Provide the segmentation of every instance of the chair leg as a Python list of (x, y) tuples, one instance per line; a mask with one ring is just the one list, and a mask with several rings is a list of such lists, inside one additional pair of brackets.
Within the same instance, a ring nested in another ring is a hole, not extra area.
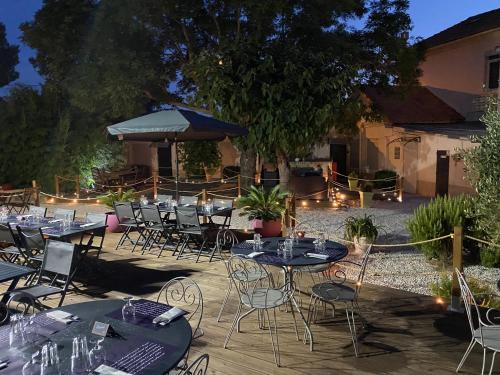
[(227, 291), (223, 301), (217, 317), (217, 322), (220, 322), (221, 316), (229, 298), (230, 294), (232, 290), (232, 283), (230, 279), (229, 282), (228, 289)]
[(199, 261), (199, 259), (202, 253), (206, 243), (206, 240), (204, 239), (200, 246), (196, 260), (196, 263), (200, 262)]
[(268, 309), (264, 309), (265, 312), (269, 327), (269, 331), (271, 338), (272, 345), (274, 358), (276, 363), (277, 367), (280, 367), (280, 355), (279, 348), (278, 329), (276, 319), (276, 313), (275, 309), (273, 309), (274, 319), (274, 334), (276, 337), (276, 345), (273, 335), (273, 330), (271, 321), (269, 316), (269, 312)]
[(354, 315), (352, 309), (350, 311), (348, 306), (346, 306), (346, 314), (350, 332), (351, 334), (354, 348), (355, 356), (358, 357), (357, 339), (356, 326), (355, 328)]
[(294, 323), (294, 325), (297, 341), (300, 341), (297, 324), (295, 313), (291, 300), (288, 301), (290, 307)]
[(461, 360), (456, 370), (458, 373), (466, 360), (468, 356), (472, 350), (476, 343), (476, 339), (472, 338), (470, 343)]
[(492, 375), (493, 370), (495, 361), (495, 357), (497, 352), (495, 351), (494, 350), (493, 354), (490, 368), (489, 375)]
[(241, 320), (248, 316), (249, 315), (256, 310), (256, 308), (252, 308), (247, 312), (240, 316), (237, 322), (237, 331), (239, 334), (240, 330), (240, 326)]
[(483, 348), (483, 359), (481, 375), (485, 375), (484, 374), (485, 367), (487, 354), (486, 352), (486, 348)]
[(58, 305), (58, 307), (62, 306), (63, 302), (65, 298), (66, 293), (62, 293), (62, 295)]
[(231, 336), (238, 321), (240, 313), (241, 313), (242, 304), (240, 301), (232, 324), (224, 342), (223, 347), (225, 350), (227, 347), (227, 345)]

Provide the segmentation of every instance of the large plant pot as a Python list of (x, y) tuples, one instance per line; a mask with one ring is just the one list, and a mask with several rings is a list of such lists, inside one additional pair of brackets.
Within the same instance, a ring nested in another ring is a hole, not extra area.
[(349, 188), (350, 191), (354, 191), (357, 190), (358, 184), (358, 179), (356, 179), (348, 178), (348, 182)]
[(107, 231), (111, 233), (118, 233), (122, 232), (122, 228), (119, 226), (119, 222), (117, 216), (113, 213), (108, 213), (107, 216)]
[(354, 254), (360, 255), (365, 253), (369, 245), (369, 243), (366, 237), (356, 237), (353, 239), (354, 245)]
[(254, 220), (253, 225), (255, 232), (261, 234), (262, 237), (276, 237), (280, 235), (281, 233), (281, 221), (282, 220), (279, 219), (271, 221)]
[(360, 196), (360, 204), (361, 208), (368, 208), (372, 206), (373, 198), (373, 192), (360, 192), (362, 191), (359, 192)]

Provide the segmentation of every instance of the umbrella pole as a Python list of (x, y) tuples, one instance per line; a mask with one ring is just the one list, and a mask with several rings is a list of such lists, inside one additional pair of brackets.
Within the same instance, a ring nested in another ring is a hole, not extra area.
[(179, 161), (178, 148), (178, 144), (176, 140), (174, 140), (175, 145), (176, 161), (176, 175), (175, 182), (176, 188), (175, 186), (176, 192), (176, 200), (180, 199), (179, 198), (179, 190), (178, 186), (179, 178)]

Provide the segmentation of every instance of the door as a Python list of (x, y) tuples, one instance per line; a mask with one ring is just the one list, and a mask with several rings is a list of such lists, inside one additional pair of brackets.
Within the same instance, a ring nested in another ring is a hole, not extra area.
[[(341, 174), (347, 175), (347, 144), (330, 144), (330, 160), (336, 164), (336, 171)], [(344, 181), (346, 177), (337, 176), (337, 180)]]
[(159, 175), (165, 177), (172, 177), (172, 164), (171, 149), (170, 145), (166, 144), (158, 145), (158, 159)]
[(449, 178), (449, 151), (443, 150), (437, 150), (436, 174), (436, 187), (435, 194), (436, 196), (440, 195), (444, 195), (448, 194)]

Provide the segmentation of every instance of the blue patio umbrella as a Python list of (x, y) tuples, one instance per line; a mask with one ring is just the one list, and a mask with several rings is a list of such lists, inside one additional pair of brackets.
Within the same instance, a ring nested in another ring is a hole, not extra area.
[[(169, 109), (152, 113), (115, 124), (107, 127), (108, 132), (111, 136), (116, 137), (120, 140), (126, 140), (156, 142), (165, 142), (172, 143), (191, 141), (220, 141), (228, 137), (236, 137), (248, 135), (248, 130), (237, 125), (218, 120), (210, 116), (192, 110), (182, 109)], [(176, 196), (178, 196), (178, 174), (179, 166), (177, 148), (176, 146)]]

